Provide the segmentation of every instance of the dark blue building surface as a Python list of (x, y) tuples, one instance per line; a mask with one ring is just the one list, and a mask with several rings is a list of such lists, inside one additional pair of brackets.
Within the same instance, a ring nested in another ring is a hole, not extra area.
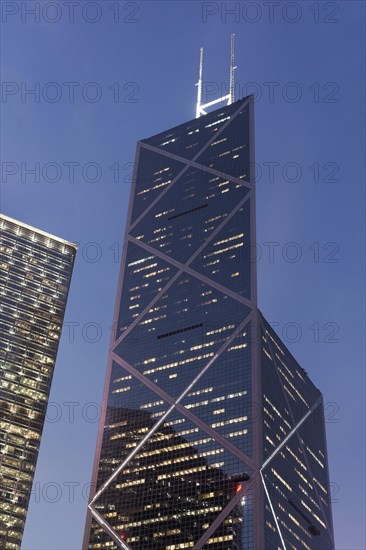
[(176, 550), (186, 548), (224, 550), (330, 550), (334, 549), (322, 397), (257, 309), (256, 264), (253, 253), (255, 241), (255, 210), (253, 97), (248, 97), (138, 143), (135, 170), (115, 313), (115, 332), (112, 339), (93, 476), (90, 509), (85, 530), (84, 549)]

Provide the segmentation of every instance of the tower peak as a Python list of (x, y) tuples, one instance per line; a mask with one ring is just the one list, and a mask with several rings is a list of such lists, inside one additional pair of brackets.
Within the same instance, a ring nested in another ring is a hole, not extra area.
[(199, 77), (198, 81), (196, 85), (198, 88), (197, 95), (196, 114), (196, 118), (198, 118), (202, 115), (208, 114), (207, 113), (206, 109), (212, 106), (222, 102), (227, 102), (227, 106), (231, 104), (235, 101), (235, 83), (234, 72), (237, 67), (236, 67), (234, 63), (235, 57), (235, 33), (231, 33), (231, 38), (230, 63), (229, 86), (229, 93), (226, 95), (219, 98), (203, 104), (202, 99), (203, 55), (203, 47), (200, 48)]

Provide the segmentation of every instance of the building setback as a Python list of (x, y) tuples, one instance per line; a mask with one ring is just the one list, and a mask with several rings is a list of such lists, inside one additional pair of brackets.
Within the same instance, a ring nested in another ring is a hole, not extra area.
[(23, 533), (45, 417), (72, 271), (76, 249), (75, 245), (0, 214), (0, 300), (0, 408), (0, 548), (10, 550), (19, 550)]
[(114, 320), (115, 331), (111, 343), (84, 542), (83, 549), (177, 550), (187, 548), (217, 550), (330, 550), (334, 548), (322, 395), (258, 311), (256, 263), (252, 258), (255, 241), (255, 211), (253, 97), (248, 97), (137, 143), (136, 166), (130, 202)]

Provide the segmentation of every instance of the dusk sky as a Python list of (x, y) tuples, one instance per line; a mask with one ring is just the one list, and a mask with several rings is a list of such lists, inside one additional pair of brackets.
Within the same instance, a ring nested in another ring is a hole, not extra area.
[(1, 2), (2, 143), (1, 213), (73, 242), (79, 246), (67, 308), (23, 543), (22, 550), (80, 550), (83, 535), (114, 304), (136, 142), (195, 117), (199, 48), (205, 47), (204, 91), (208, 100), (227, 92), (231, 32), (236, 34), (236, 99), (254, 93), (257, 184), (258, 299), (261, 311), (324, 395), (333, 510), (337, 550), (365, 550), (364, 507), (365, 429), (364, 276), (365, 94), (365, 3), (361, 1), (316, 2), (236, 2), (164, 1)]

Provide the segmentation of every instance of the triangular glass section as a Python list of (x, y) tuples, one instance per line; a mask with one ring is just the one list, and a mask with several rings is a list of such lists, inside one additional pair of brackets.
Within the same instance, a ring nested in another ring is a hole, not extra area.
[(97, 489), (110, 477), (119, 465), (165, 412), (169, 409), (170, 405), (156, 393), (136, 378), (124, 367), (113, 361), (107, 400), (106, 418), (104, 424), (102, 452), (97, 485)]
[(195, 251), (199, 249), (214, 229), (219, 226), (238, 203), (246, 196), (249, 191), (246, 187), (223, 179), (202, 170), (190, 167), (136, 226), (132, 229), (131, 234), (145, 243), (183, 263), (187, 261)]
[(229, 124), (196, 160), (197, 164), (198, 163), (216, 170), (231, 177), (250, 182), (250, 171), (251, 167), (250, 160), (250, 135), (251, 131), (249, 114), (250, 104), (246, 103), (243, 107), (235, 116)]
[(213, 136), (220, 131), (224, 123), (226, 123), (240, 106), (240, 102), (247, 101), (243, 99), (228, 106), (223, 107), (198, 118), (156, 135), (142, 141), (142, 142), (187, 159), (193, 159)]
[[(157, 422), (162, 415), (169, 409), (170, 405), (163, 400), (155, 393), (129, 373), (129, 371), (113, 361), (107, 404), (106, 416), (104, 426), (103, 437), (97, 483), (97, 490), (106, 482), (142, 439)], [(119, 509), (121, 502), (125, 502), (124, 490), (117, 490), (115, 481), (101, 496), (96, 506), (106, 517), (107, 521), (112, 522), (116, 515), (115, 511)], [(100, 545), (99, 547), (116, 548), (108, 534), (93, 520), (90, 538), (90, 545)], [(136, 487), (136, 480), (134, 486), (132, 482), (132, 488)], [(125, 493), (128, 495), (128, 488)]]
[[(252, 456), (252, 409), (253, 405), (252, 392), (252, 336), (251, 326), (248, 322), (246, 326), (193, 387), (181, 403), (192, 413), (224, 437), (241, 451), (249, 456)], [(211, 338), (215, 338), (218, 329), (214, 327), (208, 333)]]
[(289, 406), (291, 414), (296, 425), (321, 395), (319, 391), (308, 377), (306, 372), (300, 366), (292, 355), (263, 317), (262, 318), (266, 337), (274, 355), (274, 359)]
[(311, 477), (311, 481), (318, 495), (318, 500), (327, 519), (328, 524), (332, 529), (331, 498), (331, 488), (329, 484), (326, 444), (325, 421), (324, 416), (323, 405), (321, 402), (298, 430), (298, 434), (310, 469)]
[[(194, 546), (221, 512), (250, 479), (251, 472), (248, 467), (180, 413), (173, 411), (119, 474), (115, 478), (109, 488), (95, 501), (95, 508), (109, 523), (121, 540), (133, 550), (159, 550), (167, 548), (188, 548)], [(136, 416), (131, 418), (126, 430), (127, 436), (126, 441), (133, 441), (149, 430), (152, 423), (147, 413), (136, 410)], [(236, 510), (221, 527), (227, 542), (238, 540), (242, 526), (242, 519)], [(101, 547), (108, 542), (108, 536), (101, 533)], [(208, 542), (215, 543), (215, 534), (212, 534)]]
[[(139, 416), (141, 420), (147, 415), (153, 425), (168, 409), (170, 405), (156, 393), (130, 373), (130, 371), (113, 360), (109, 391), (107, 401), (107, 408), (104, 431), (104, 436), (107, 444), (102, 447), (110, 448), (115, 447), (113, 451), (121, 463), (133, 447), (130, 443), (123, 450), (120, 446), (121, 437), (126, 438), (128, 434), (124, 430), (120, 431), (122, 426), (127, 426), (131, 419), (137, 422)], [(146, 431), (140, 431), (140, 439), (145, 435)], [(139, 438), (135, 439), (138, 443)]]
[(194, 270), (246, 298), (251, 300), (251, 276), (252, 256), (253, 254), (250, 231), (250, 198), (243, 205), (228, 222), (202, 250), (190, 266)]
[(266, 334), (262, 330), (261, 339), (261, 353), (262, 375), (263, 409), (263, 436), (264, 458), (268, 458), (285, 438), (294, 426), (283, 392), (283, 389), (280, 383), (276, 368)]
[(131, 222), (132, 224), (158, 196), (166, 189), (185, 166), (185, 164), (168, 157), (141, 147), (138, 161), (138, 165)]
[(118, 316), (116, 335), (118, 337), (134, 320), (169, 281), (177, 271), (177, 268), (133, 243), (128, 243), (126, 258), (122, 292)]
[(331, 547), (328, 531), (314, 490), (313, 481), (304, 459), (297, 432), (295, 433), (274, 457), (263, 470), (263, 474), (273, 507), (276, 514), (283, 538), (289, 548), (305, 547), (314, 550), (323, 550)]
[(124, 340), (116, 347), (115, 352), (128, 363), (171, 396), (178, 397), (214, 356), (220, 348), (248, 314), (250, 310), (242, 304), (200, 281), (186, 274), (182, 274), (156, 303)]

